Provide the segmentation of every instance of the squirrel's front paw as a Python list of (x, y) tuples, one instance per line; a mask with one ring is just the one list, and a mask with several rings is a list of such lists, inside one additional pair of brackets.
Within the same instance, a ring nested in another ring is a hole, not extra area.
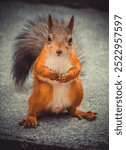
[(51, 80), (57, 80), (58, 81), (59, 80), (59, 76), (52, 70), (47, 67), (43, 67), (43, 68), (40, 72), (39, 74), (46, 78), (47, 78)]
[(36, 117), (32, 116), (30, 116), (26, 119), (24, 119), (19, 122), (19, 125), (23, 126), (25, 128), (35, 128), (33, 127), (37, 126), (37, 122)]
[(53, 71), (50, 71), (49, 75), (48, 73), (48, 77), (49, 79), (59, 81), (59, 76), (55, 73)]
[(62, 74), (59, 79), (60, 83), (67, 82), (71, 80), (70, 75), (69, 77), (68, 73), (64, 73), (66, 74)]

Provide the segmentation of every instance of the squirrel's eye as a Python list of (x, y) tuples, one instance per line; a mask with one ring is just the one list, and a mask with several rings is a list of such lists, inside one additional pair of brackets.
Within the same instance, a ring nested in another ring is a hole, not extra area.
[(70, 34), (68, 37), (68, 44), (71, 44), (72, 42), (72, 36)]
[(52, 39), (52, 37), (49, 33), (48, 38), (48, 43), (51, 43)]

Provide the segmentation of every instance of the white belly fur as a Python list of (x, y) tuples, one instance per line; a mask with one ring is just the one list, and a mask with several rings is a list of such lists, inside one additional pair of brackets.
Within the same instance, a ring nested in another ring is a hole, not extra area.
[[(57, 82), (59, 81), (54, 81), (47, 79), (45, 80), (50, 83), (53, 87), (53, 97), (51, 101), (48, 106), (48, 110), (49, 109), (52, 111), (50, 112), (58, 113), (71, 106), (70, 100), (68, 96), (68, 92), (71, 84), (71, 80), (70, 82), (63, 83)], [(59, 56), (50, 56), (46, 59), (46, 63), (45, 65), (49, 68), (53, 70), (55, 72), (60, 75), (67, 72), (72, 66), (69, 61), (67, 57), (65, 56), (57, 57)]]

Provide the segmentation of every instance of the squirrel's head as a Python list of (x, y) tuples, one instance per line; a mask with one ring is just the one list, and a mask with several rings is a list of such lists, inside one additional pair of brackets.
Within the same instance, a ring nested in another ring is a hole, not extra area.
[(53, 20), (51, 15), (49, 15), (48, 18), (48, 35), (46, 45), (48, 52), (57, 56), (61, 56), (66, 55), (72, 51), (73, 50), (72, 45), (73, 40), (72, 37), (73, 30), (74, 24), (74, 17), (73, 15), (65, 26), (65, 24), (61, 24), (57, 23), (54, 21)]

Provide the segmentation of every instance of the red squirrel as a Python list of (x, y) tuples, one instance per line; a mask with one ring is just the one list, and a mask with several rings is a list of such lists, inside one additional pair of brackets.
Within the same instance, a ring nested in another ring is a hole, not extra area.
[(34, 87), (33, 92), (30, 97), (28, 101), (28, 114), (27, 118), (20, 121), (19, 124), (25, 127), (35, 127), (37, 124), (37, 117), (38, 113), (60, 113), (66, 110), (73, 116), (80, 118), (84, 118), (90, 120), (94, 120), (96, 117), (96, 113), (90, 111), (88, 112), (84, 112), (78, 109), (78, 107), (81, 103), (83, 99), (84, 94), (83, 93), (83, 89), (81, 79), (80, 80), (81, 65), (80, 61), (76, 53), (74, 44), (73, 43), (73, 38), (72, 33), (73, 35), (74, 21), (74, 17), (73, 15), (66, 25), (57, 22), (53, 20), (51, 14), (48, 17), (48, 23), (44, 23), (41, 19), (37, 22), (29, 22), (26, 29), (22, 34), (17, 37), (18, 40), (16, 46), (16, 50), (13, 57), (14, 61), (12, 72), (13, 72), (13, 79), (17, 85), (22, 85), (26, 79), (28, 75), (30, 68), (32, 67), (34, 78)]

